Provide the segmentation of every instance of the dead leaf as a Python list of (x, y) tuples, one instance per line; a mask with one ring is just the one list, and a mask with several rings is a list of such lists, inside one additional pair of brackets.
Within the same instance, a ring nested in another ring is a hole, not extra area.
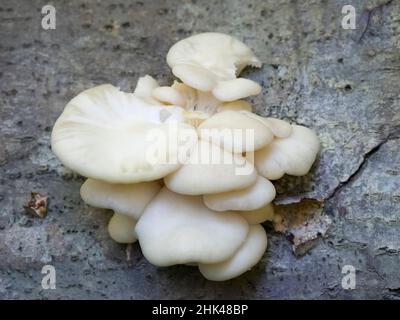
[(29, 213), (34, 214), (40, 217), (41, 218), (45, 218), (45, 217), (47, 213), (48, 197), (36, 192), (31, 192), (31, 198), (26, 206), (23, 207), (29, 212)]
[(307, 199), (300, 202), (286, 205), (275, 205), (274, 227), (276, 231), (284, 233), (291, 242), (294, 253), (299, 256), (303, 255), (315, 246), (320, 237), (325, 236), (331, 224), (331, 219), (327, 216), (322, 214), (323, 210), (323, 202), (317, 200)]

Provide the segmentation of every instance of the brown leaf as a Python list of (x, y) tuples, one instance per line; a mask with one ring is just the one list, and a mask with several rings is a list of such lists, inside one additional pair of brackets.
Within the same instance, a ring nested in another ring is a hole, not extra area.
[(324, 236), (327, 232), (331, 223), (331, 219), (327, 216), (322, 214), (323, 210), (323, 202), (317, 200), (307, 199), (300, 202), (286, 205), (279, 205), (275, 206), (274, 227), (276, 231), (286, 234), (289, 240), (291, 241), (293, 250), (296, 255), (303, 255), (316, 245), (319, 238)]
[(31, 192), (31, 198), (26, 206), (23, 207), (29, 212), (29, 213), (34, 214), (40, 217), (41, 218), (45, 218), (45, 217), (47, 213), (48, 197), (36, 192)]

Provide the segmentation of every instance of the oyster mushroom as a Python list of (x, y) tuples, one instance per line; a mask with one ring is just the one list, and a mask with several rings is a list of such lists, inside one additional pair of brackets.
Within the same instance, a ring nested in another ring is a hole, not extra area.
[(202, 275), (209, 280), (216, 281), (225, 281), (236, 277), (251, 269), (256, 264), (257, 264), (262, 257), (267, 247), (267, 236), (264, 229), (261, 225), (251, 225), (245, 241), (234, 255), (226, 260), (215, 264), (207, 264), (199, 263), (199, 269)]
[(227, 110), (218, 113), (201, 123), (198, 127), (198, 134), (200, 138), (206, 140), (211, 139), (212, 142), (216, 143), (222, 148), (235, 153), (252, 152), (262, 148), (269, 144), (273, 139), (273, 133), (266, 125), (254, 118), (247, 116), (248, 112), (244, 113), (232, 110)]
[(123, 214), (115, 213), (110, 220), (108, 226), (108, 231), (111, 238), (115, 241), (119, 243), (125, 244), (134, 243), (137, 239), (136, 233), (134, 229), (136, 224), (136, 220), (130, 217)]
[(143, 254), (148, 261), (157, 266), (168, 266), (176, 264), (209, 263), (216, 263), (227, 259), (235, 253), (245, 240), (249, 229), (248, 222), (237, 213), (217, 213), (207, 208), (203, 203), (200, 196), (187, 196), (174, 193), (164, 187), (147, 207), (135, 227)]
[(251, 105), (247, 102), (243, 100), (239, 100), (230, 102), (226, 102), (219, 100), (210, 92), (205, 92), (197, 90), (186, 85), (186, 84), (175, 81), (172, 86), (164, 86), (155, 88), (152, 93), (153, 97), (159, 101), (166, 104), (179, 106), (190, 112), (198, 112), (199, 114), (203, 114), (203, 119), (206, 119), (216, 113), (225, 110), (238, 110), (251, 111)]
[(260, 93), (262, 88), (255, 82), (247, 79), (235, 77), (247, 66), (261, 67), (261, 63), (248, 46), (233, 37), (225, 34), (208, 32), (195, 35), (179, 41), (171, 47), (167, 55), (167, 63), (171, 67), (173, 74), (177, 77), (184, 83), (191, 87), (201, 91), (212, 92), (215, 97), (222, 101), (231, 101), (243, 98)]
[(223, 149), (207, 141), (199, 140), (198, 143), (191, 153), (187, 162), (179, 169), (164, 178), (164, 183), (170, 190), (181, 194), (192, 195), (199, 195), (225, 192), (242, 189), (248, 187), (256, 182), (257, 178), (257, 173), (252, 164), (239, 154), (234, 154)]
[(286, 138), (277, 138), (264, 148), (255, 152), (254, 157), (254, 163), (259, 173), (269, 180), (274, 180), (279, 179), (285, 174), (300, 176), (307, 174), (315, 160), (320, 147), (320, 143), (317, 137), (313, 131), (305, 127), (297, 125), (292, 125), (292, 133)]
[[(179, 142), (182, 136), (196, 136), (195, 130), (187, 124), (183, 123), (182, 108), (170, 106), (167, 108), (161, 105), (157, 106), (149, 104), (132, 93), (124, 93), (114, 86), (107, 84), (84, 91), (70, 101), (54, 125), (51, 140), (52, 150), (64, 165), (84, 176), (113, 183), (132, 183), (159, 179), (176, 170), (180, 165), (178, 161), (168, 161), (181, 155), (179, 151), (186, 152), (186, 145), (182, 151), (182, 146)], [(165, 140), (150, 141), (153, 134), (160, 136)], [(158, 148), (157, 156), (148, 156), (152, 151)]]
[(152, 93), (155, 89), (159, 87), (159, 85), (157, 81), (152, 77), (148, 75), (139, 78), (135, 89), (133, 93), (138, 97), (147, 102), (151, 104), (158, 105), (160, 105), (159, 101), (154, 98), (153, 97)]
[(161, 188), (161, 183), (157, 181), (137, 183), (138, 184), (113, 184), (102, 181), (91, 179), (87, 179), (81, 187), (80, 192), (82, 199), (89, 205), (100, 208), (111, 209), (117, 212), (131, 217), (137, 219), (139, 218), (147, 204), (151, 201)]
[(248, 111), (250, 110), (238, 110), (242, 113), (251, 118), (259, 121), (271, 130), (275, 137), (281, 138), (285, 138), (289, 137), (292, 132), (292, 126), (287, 122), (286, 121), (275, 118), (269, 117), (263, 117), (251, 112)]
[(259, 176), (258, 175), (256, 183), (246, 188), (229, 192), (209, 194), (203, 196), (203, 201), (207, 207), (215, 211), (226, 211), (230, 210), (243, 211), (249, 211), (259, 209), (265, 206), (275, 198), (276, 192), (272, 183), (263, 177)]

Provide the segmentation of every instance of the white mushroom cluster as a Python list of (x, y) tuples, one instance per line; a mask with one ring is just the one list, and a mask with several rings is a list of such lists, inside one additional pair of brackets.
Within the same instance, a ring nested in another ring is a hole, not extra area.
[(177, 79), (171, 86), (160, 86), (155, 79), (147, 75), (140, 78), (133, 93), (126, 93), (109, 84), (101, 85), (84, 91), (70, 101), (54, 125), (51, 138), (52, 150), (64, 165), (87, 178), (80, 190), (83, 201), (92, 206), (114, 210), (114, 214), (109, 223), (108, 230), (112, 239), (120, 243), (132, 243), (138, 240), (143, 254), (149, 262), (160, 267), (181, 264), (197, 266), (204, 277), (210, 280), (221, 281), (237, 277), (258, 263), (267, 248), (267, 236), (261, 223), (273, 219), (274, 213), (272, 204), (276, 191), (270, 180), (280, 179), (284, 174), (304, 175), (310, 170), (319, 150), (318, 137), (307, 128), (277, 119), (262, 117), (252, 112), (251, 105), (243, 99), (261, 92), (261, 86), (252, 80), (237, 77), (245, 66), (261, 67), (261, 63), (250, 49), (242, 42), (228, 35), (217, 33), (202, 33), (182, 40), (171, 47), (167, 55), (167, 62)]

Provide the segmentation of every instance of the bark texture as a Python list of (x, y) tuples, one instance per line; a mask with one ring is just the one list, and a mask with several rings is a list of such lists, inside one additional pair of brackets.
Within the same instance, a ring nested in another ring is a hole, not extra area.
[[(307, 1), (242, 0), (222, 1), (97, 1), (52, 1), (56, 9), (56, 30), (43, 30), (41, 8), (48, 2), (33, 0), (1, 0), (0, 7), (0, 299), (59, 298), (149, 299), (154, 298), (215, 298), (264, 299), (285, 298), (318, 299), (400, 298), (400, 1), (351, 0), (357, 15), (356, 30), (343, 30), (341, 8), (350, 1)], [(79, 188), (84, 180), (61, 166), (49, 149), (49, 137), (53, 123), (69, 100), (82, 90), (103, 83), (110, 83), (132, 91), (139, 76), (150, 74), (166, 86), (173, 79), (164, 59), (168, 49), (176, 40), (203, 31), (220, 31), (236, 36), (252, 47), (264, 65), (260, 70), (246, 70), (247, 76), (262, 83), (263, 93), (252, 101), (258, 114), (274, 116), (314, 128), (323, 145), (320, 157), (309, 175), (301, 178), (287, 177), (275, 184), (280, 195), (276, 203), (298, 203), (304, 208), (304, 200), (321, 203), (322, 213), (332, 220), (330, 230), (306, 254), (295, 256), (290, 239), (268, 227), (269, 248), (261, 262), (251, 271), (232, 281), (217, 283), (204, 280), (196, 268), (183, 266), (157, 269), (144, 259), (137, 244), (133, 246), (130, 264), (126, 260), (125, 247), (115, 243), (107, 236), (106, 225), (112, 213), (86, 206), (79, 197)], [(31, 191), (49, 196), (48, 214), (44, 220), (25, 214), (24, 206), (29, 200)], [(57, 290), (45, 290), (40, 286), (44, 264), (53, 264), (57, 271)], [(344, 290), (341, 285), (343, 265), (353, 265), (356, 269), (356, 290)]]

